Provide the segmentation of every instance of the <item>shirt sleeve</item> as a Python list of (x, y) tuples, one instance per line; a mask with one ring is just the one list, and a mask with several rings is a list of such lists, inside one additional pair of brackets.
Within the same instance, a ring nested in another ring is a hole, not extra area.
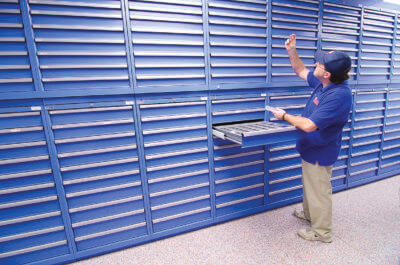
[(310, 71), (307, 76), (307, 81), (310, 87), (313, 87), (311, 88), (315, 89), (322, 84), (321, 83), (314, 75), (313, 72)]
[(323, 100), (309, 118), (309, 119), (313, 121), (319, 129), (323, 129), (328, 127), (337, 123), (342, 123), (347, 121), (351, 103), (351, 99), (346, 98), (346, 95), (340, 95), (328, 96)]

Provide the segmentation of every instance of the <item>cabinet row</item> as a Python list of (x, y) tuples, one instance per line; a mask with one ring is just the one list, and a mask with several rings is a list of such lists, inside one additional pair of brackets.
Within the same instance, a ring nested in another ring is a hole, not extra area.
[(344, 5), (338, 1), (292, 0), (248, 1), (214, 0), (178, 1), (152, 0), (128, 1), (112, 0), (106, 1), (100, 0), (87, 2), (30, 0), (32, 1), (2, 1), (0, 16), (0, 91), (5, 92), (46, 92), (69, 93), (79, 91), (91, 91), (128, 90), (137, 93), (209, 90), (223, 88), (259, 87), (300, 82), (293, 72), (284, 44), (291, 34), (297, 34), (297, 50), (306, 67), (314, 69), (314, 53), (319, 49), (327, 52), (333, 50), (346, 52), (352, 58), (351, 82), (363, 84), (380, 83), (400, 83), (400, 49), (398, 29), (398, 13), (373, 9), (366, 6), (354, 6)]
[[(177, 229), (236, 216), (244, 215), (246, 211), (276, 207), (301, 199), (302, 194), (301, 173), (301, 160), (295, 149), (295, 141), (247, 148), (231, 142), (212, 137), (212, 125), (255, 120), (266, 120), (277, 122), (265, 109), (266, 104), (283, 108), (292, 114), (299, 115), (310, 94), (308, 90), (299, 91), (262, 94), (258, 90), (253, 93), (208, 95), (183, 95), (172, 98), (135, 98), (123, 96), (111, 98), (77, 98), (43, 101), (39, 100), (3, 102), (0, 112), (0, 261), (6, 263), (25, 263), (72, 253), (78, 253), (134, 239), (142, 240), (161, 233), (174, 234)], [(342, 136), (342, 151), (333, 169), (332, 182), (335, 192), (387, 176), (400, 170), (400, 91), (381, 90), (373, 91), (355, 92), (353, 110)]]

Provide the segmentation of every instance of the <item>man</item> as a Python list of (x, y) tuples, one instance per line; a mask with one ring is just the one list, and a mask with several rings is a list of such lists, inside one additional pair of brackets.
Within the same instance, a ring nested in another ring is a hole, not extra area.
[(352, 103), (352, 95), (346, 81), (349, 77), (348, 73), (351, 68), (351, 59), (344, 52), (334, 51), (326, 53), (319, 51), (315, 53), (316, 67), (314, 72), (310, 72), (303, 64), (296, 51), (296, 37), (293, 33), (285, 44), (293, 69), (298, 76), (308, 82), (309, 86), (314, 89), (312, 95), (308, 101), (301, 117), (291, 115), (278, 108), (273, 113), (276, 118), (287, 122), (295, 126), (298, 130), (298, 136), (296, 147), (302, 158), (303, 204), (303, 210), (294, 210), (294, 216), (311, 222), (311, 229), (302, 229), (297, 232), (299, 236), (310, 241), (321, 241), (327, 243), (332, 242), (332, 189), (330, 180), (332, 172), (332, 166), (337, 159), (341, 146), (342, 131), (348, 119)]

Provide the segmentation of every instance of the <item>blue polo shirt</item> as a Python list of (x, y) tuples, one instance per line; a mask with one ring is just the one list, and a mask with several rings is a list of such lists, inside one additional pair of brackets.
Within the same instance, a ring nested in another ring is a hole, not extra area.
[(297, 130), (298, 136), (296, 147), (297, 150), (305, 161), (315, 164), (317, 160), (320, 166), (329, 166), (334, 164), (339, 154), (341, 147), (342, 130), (348, 120), (352, 102), (352, 95), (346, 80), (344, 83), (337, 85), (333, 83), (323, 88), (321, 82), (314, 76), (313, 72), (309, 72), (307, 79), (309, 86), (314, 88), (313, 92), (307, 103), (302, 116), (308, 118), (314, 122), (318, 128), (317, 130), (307, 133), (301, 130)]

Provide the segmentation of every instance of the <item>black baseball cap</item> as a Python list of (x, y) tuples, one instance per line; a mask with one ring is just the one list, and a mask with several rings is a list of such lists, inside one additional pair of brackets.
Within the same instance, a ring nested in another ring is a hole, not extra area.
[(345, 53), (340, 51), (332, 51), (328, 52), (318, 51), (315, 54), (315, 58), (316, 62), (320, 62), (319, 63), (324, 65), (326, 70), (332, 74), (337, 74), (339, 75), (349, 71), (351, 67), (351, 60), (349, 56)]

